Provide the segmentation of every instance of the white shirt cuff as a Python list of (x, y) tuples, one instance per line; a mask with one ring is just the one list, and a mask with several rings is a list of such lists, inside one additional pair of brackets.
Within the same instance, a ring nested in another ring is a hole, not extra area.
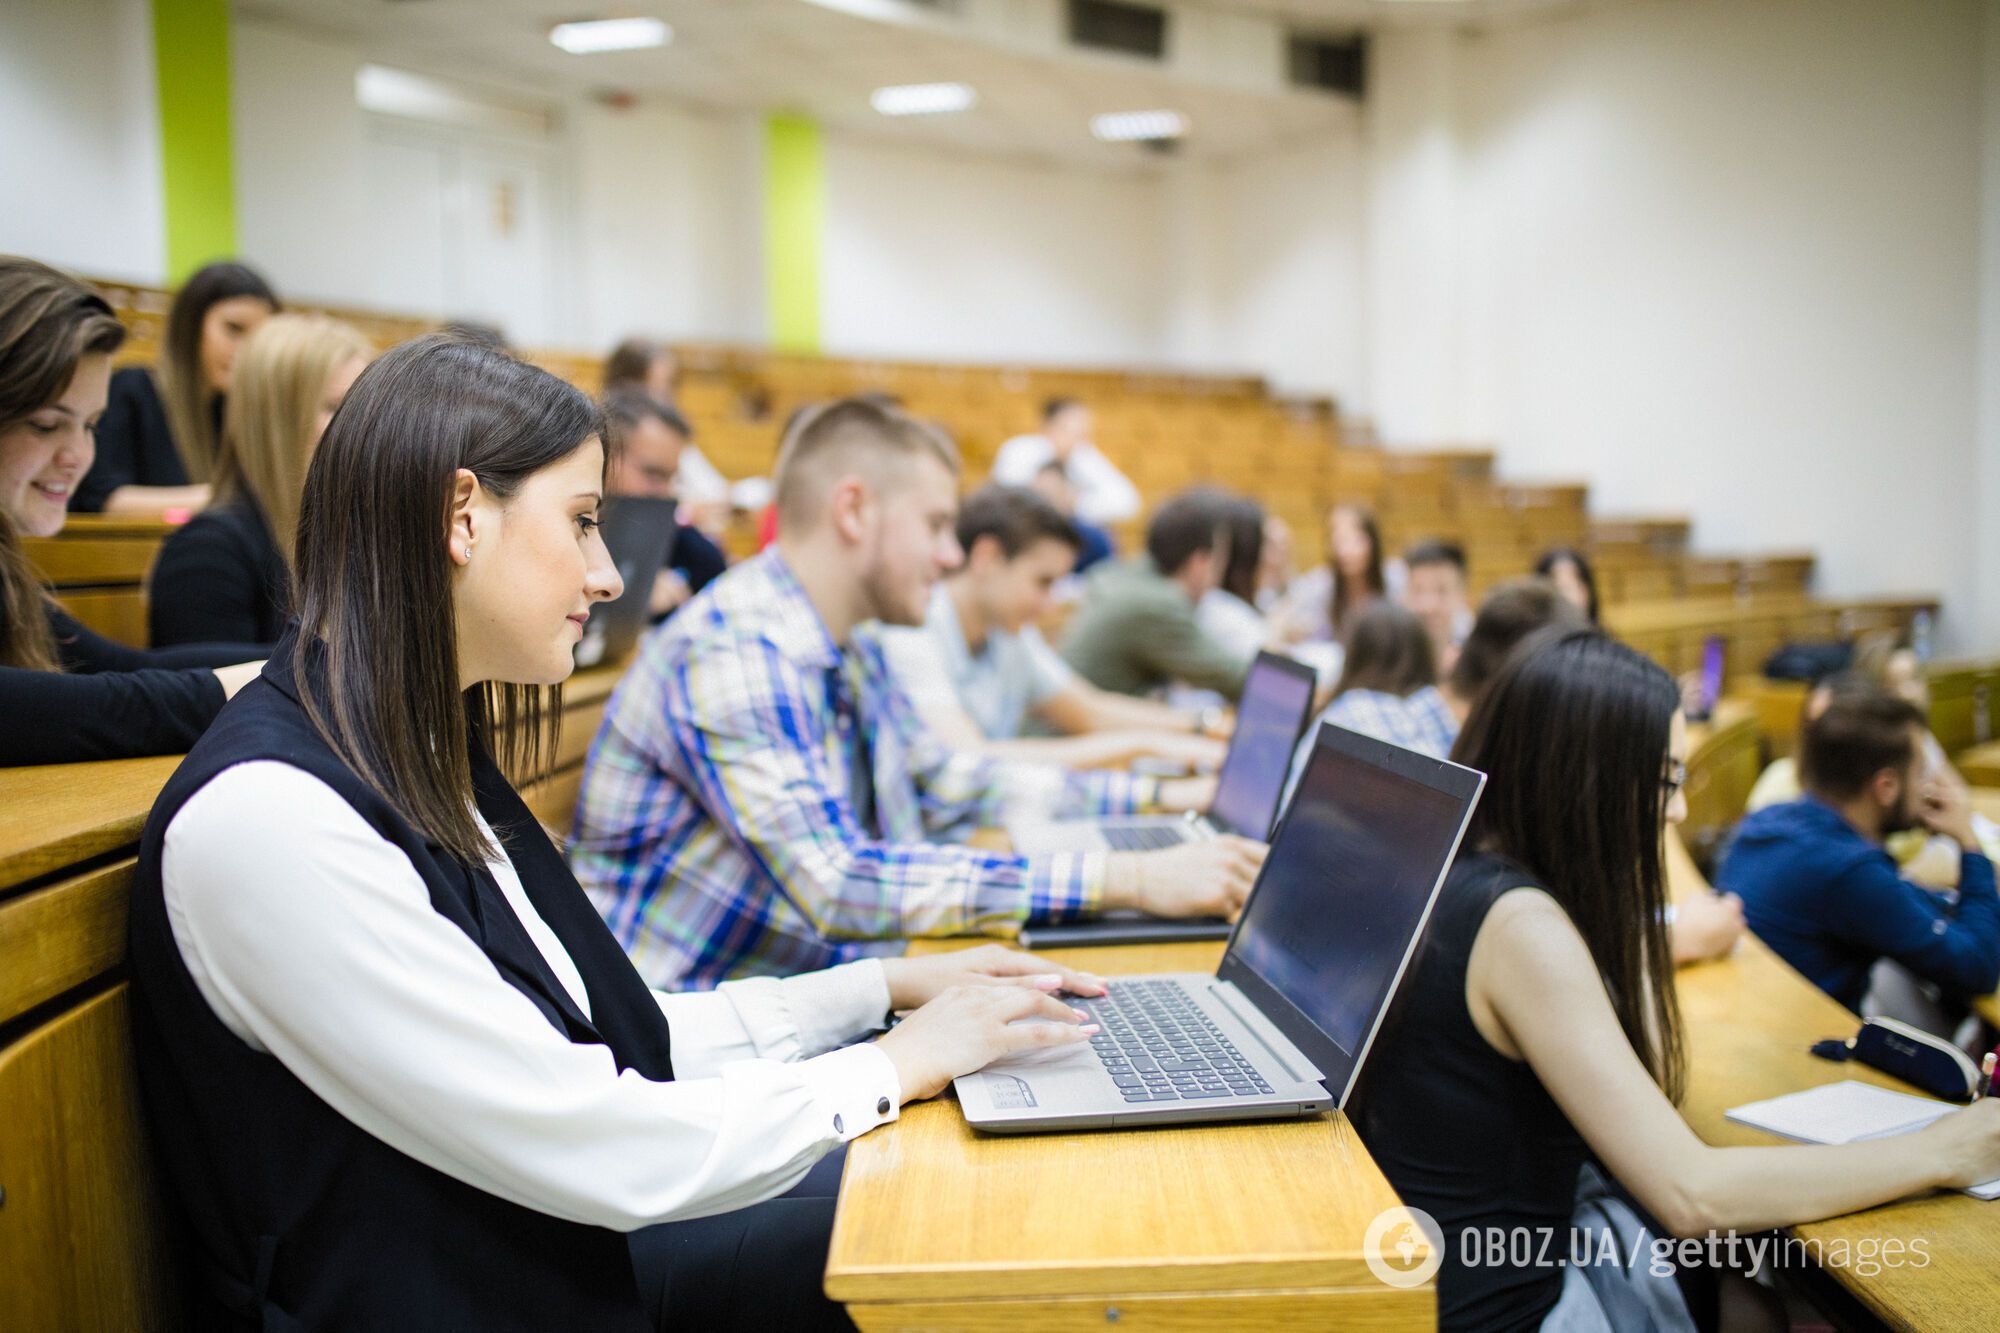
[(798, 1033), (802, 1054), (809, 1056), (830, 1051), (882, 1026), (888, 1018), (890, 997), (886, 974), (880, 959), (870, 958), (791, 977), (781, 982), (783, 1000)]
[(898, 1119), (901, 1098), (900, 1082), (892, 1061), (872, 1042), (842, 1048), (803, 1062), (798, 1068), (815, 1103), (815, 1112), (823, 1130), (844, 1143), (884, 1123)]

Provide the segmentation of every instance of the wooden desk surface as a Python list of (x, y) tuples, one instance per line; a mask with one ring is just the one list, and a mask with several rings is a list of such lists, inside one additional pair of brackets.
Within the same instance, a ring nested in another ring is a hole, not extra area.
[[(180, 761), (179, 755), (150, 758), (0, 769), (0, 891), (136, 843), (155, 798)], [(566, 715), (599, 704), (610, 694), (626, 664), (622, 662), (578, 673), (563, 690)], [(578, 758), (592, 736), (577, 728), (564, 734), (565, 758)]]
[[(1848, 1078), (1914, 1093), (1909, 1086), (1858, 1064), (1832, 1064), (1808, 1053), (1817, 1039), (1852, 1036), (1860, 1020), (1747, 934), (1731, 957), (1678, 970), (1677, 981), (1689, 1048), (1689, 1089), (1681, 1111), (1702, 1139), (1716, 1145), (1773, 1145), (1783, 1140), (1725, 1119), (1729, 1107)], [(1992, 1311), (2000, 1300), (2000, 1214), (1989, 1204), (1955, 1192), (1941, 1192), (1790, 1229), (1795, 1238), (1817, 1247), (1820, 1266), (1892, 1328), (1926, 1331), (1993, 1327)], [(1925, 1240), (1928, 1263), (1869, 1271), (1884, 1239)], [(1700, 887), (1692, 864), (1670, 846), (1669, 867), (1677, 893)]]
[(154, 799), (179, 762), (180, 756), (0, 769), (0, 890), (136, 843)]
[[(850, 1145), (825, 1282), (863, 1329), (1049, 1327), (1102, 1328), (1108, 1320), (1141, 1316), (1143, 1327), (1258, 1328), (1270, 1327), (1430, 1328), (1435, 1317), (1434, 1289), (1397, 1290), (1377, 1281), (1367, 1268), (1361, 1243), (1371, 1220), (1398, 1201), (1344, 1117), (1336, 1113), (1299, 1121), (1011, 1136), (977, 1135), (948, 1098), (904, 1108), (900, 1120)], [(1050, 957), (1107, 975), (1168, 971), (1213, 972), (1221, 943), (1050, 951)], [(976, 940), (913, 944), (913, 953), (963, 946)]]

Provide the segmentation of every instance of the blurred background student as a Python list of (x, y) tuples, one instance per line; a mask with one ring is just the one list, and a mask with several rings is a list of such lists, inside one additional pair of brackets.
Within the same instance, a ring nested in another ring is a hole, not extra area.
[(199, 269), (178, 291), (168, 313), (159, 364), (153, 368), (127, 367), (113, 374), (107, 406), (98, 427), (96, 459), (71, 499), (72, 510), (117, 514), (157, 514), (174, 509), (198, 510), (209, 502), (223, 421), (224, 401), (231, 387), (235, 359), (243, 341), (280, 307), (277, 296), (262, 276), (241, 263), (221, 262)]
[(148, 603), (151, 642), (155, 647), (218, 641), (272, 645), (282, 636), (291, 611), (292, 572), (300, 496), (311, 454), (348, 389), (373, 355), (368, 341), (350, 326), (322, 316), (281, 314), (267, 321), (248, 339), (234, 367), (221, 444), (213, 474), (213, 503), (165, 540), (151, 576)]

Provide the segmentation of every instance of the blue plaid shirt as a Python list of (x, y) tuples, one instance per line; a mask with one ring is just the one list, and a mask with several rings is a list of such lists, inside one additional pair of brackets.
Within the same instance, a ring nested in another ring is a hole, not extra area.
[(790, 975), (899, 950), (905, 937), (1013, 933), (1024, 923), (1089, 915), (1100, 904), (1105, 864), (1102, 853), (1021, 857), (937, 842), (1020, 815), (1122, 813), (1154, 802), (1157, 783), (1119, 773), (1084, 773), (950, 752), (926, 730), (886, 665), (874, 625), (857, 628), (846, 651), (839, 649), (782, 556), (772, 549), (721, 576), (648, 639), (611, 699), (586, 765), (570, 857), (578, 877), (646, 980), (659, 989), (701, 989), (738, 975)]
[(1295, 753), (1287, 787), (1287, 800), (1302, 776), (1321, 722), (1325, 722), (1439, 759), (1448, 758), (1461, 727), (1437, 687), (1426, 686), (1403, 698), (1384, 691), (1353, 689), (1338, 695), (1309, 725)]

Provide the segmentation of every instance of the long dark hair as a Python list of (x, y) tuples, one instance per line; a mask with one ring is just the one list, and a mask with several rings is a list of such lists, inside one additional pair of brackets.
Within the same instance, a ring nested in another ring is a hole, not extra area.
[[(529, 781), (556, 752), (560, 691), (493, 682), (460, 691), (451, 576), (445, 541), (455, 472), (469, 469), (487, 492), (505, 501), (532, 475), (602, 435), (599, 413), (584, 394), (547, 372), (473, 342), (435, 333), (400, 345), (366, 368), (334, 414), (309, 468), (299, 516), (297, 571), (302, 644), (295, 675), (300, 700), (318, 732), (352, 768), (423, 834), (471, 864), (491, 852), (474, 819), (469, 759), (475, 744), (491, 750), (517, 782)], [(308, 653), (324, 651), (321, 683), (305, 668)]]
[[(84, 355), (114, 353), (126, 335), (107, 301), (87, 286), (46, 265), (24, 258), (0, 255), (0, 436), (65, 394)], [(20, 546), (11, 515), (0, 509), (0, 666), (45, 670), (61, 669), (47, 618), (45, 588)]]
[(1581, 550), (1570, 546), (1557, 546), (1546, 551), (1538, 558), (1533, 571), (1538, 576), (1551, 579), (1558, 564), (1570, 563), (1587, 593), (1587, 607), (1585, 612), (1590, 623), (1594, 625), (1600, 623), (1600, 596), (1592, 565)]
[(275, 311), (281, 308), (276, 294), (263, 277), (243, 264), (227, 260), (203, 266), (179, 289), (170, 307), (156, 377), (165, 414), (183, 465), (191, 482), (209, 482), (221, 446), (215, 413), (219, 393), (208, 386), (203, 377), (201, 353), (203, 324), (209, 310), (222, 301), (249, 296), (264, 301)]
[(1680, 691), (1668, 673), (1643, 655), (1593, 629), (1550, 628), (1522, 642), (1473, 708), (1452, 752), (1452, 760), (1488, 773), (1488, 786), (1468, 828), (1468, 844), (1512, 860), (1538, 879), (1559, 902), (1588, 946), (1628, 1040), (1671, 1099), (1678, 1102), (1685, 1087), (1685, 1055), (1670, 945), (1663, 915), (1665, 896), (1662, 850), (1666, 797), (1661, 783)]
[[(1329, 511), (1327, 556), (1332, 586), (1328, 620), (1337, 639), (1344, 633), (1348, 616), (1355, 606), (1370, 596), (1378, 598), (1386, 595), (1386, 581), (1383, 568), (1383, 545), (1377, 521), (1368, 509), (1356, 503), (1339, 503)], [(1351, 580), (1340, 567), (1332, 548), (1332, 516), (1344, 512), (1355, 518), (1365, 534), (1369, 544), (1369, 555), (1361, 589), (1356, 589)]]
[(1402, 698), (1437, 681), (1435, 650), (1427, 631), (1418, 616), (1394, 602), (1379, 600), (1362, 608), (1353, 617), (1343, 641), (1342, 671), (1335, 690), (1335, 697), (1356, 689), (1386, 692)]
[(1262, 505), (1248, 496), (1232, 495), (1225, 501), (1224, 522), (1229, 534), (1229, 555), (1219, 583), (1221, 589), (1254, 606), (1256, 599), (1257, 577), (1263, 554), (1265, 515)]

